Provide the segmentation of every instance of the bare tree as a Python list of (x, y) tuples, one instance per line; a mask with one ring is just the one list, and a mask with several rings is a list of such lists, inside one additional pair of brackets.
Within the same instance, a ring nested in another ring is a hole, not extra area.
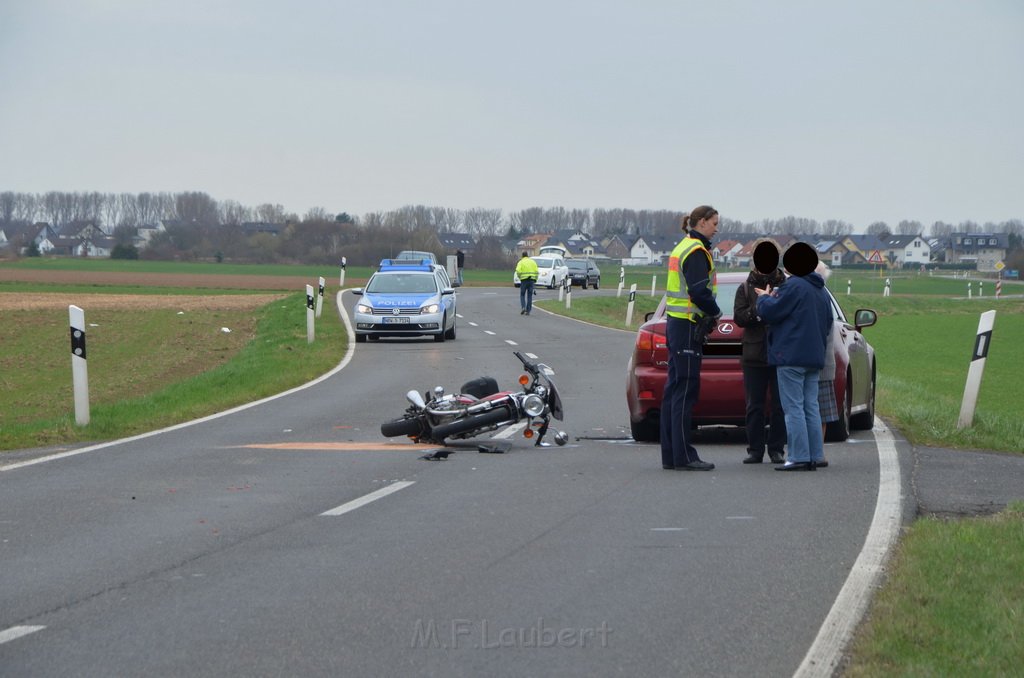
[(919, 221), (902, 220), (897, 224), (896, 233), (903, 235), (919, 235), (924, 231), (923, 226)]
[(285, 219), (285, 211), (283, 206), (279, 204), (273, 204), (265, 203), (256, 207), (254, 214), (256, 221), (264, 223), (284, 223)]
[(176, 217), (183, 222), (207, 225), (214, 225), (218, 224), (219, 212), (217, 202), (207, 194), (203, 192), (185, 192), (174, 195)]
[(502, 210), (498, 209), (472, 208), (465, 213), (465, 226), (469, 233), (479, 238), (488, 235), (498, 235), (502, 229)]
[(9, 223), (13, 221), (17, 205), (17, 195), (13, 192), (7, 191), (0, 193), (0, 223)]
[(878, 221), (869, 225), (866, 229), (866, 234), (875, 236), (881, 239), (891, 234), (892, 232), (888, 225), (882, 221)]
[(935, 221), (931, 227), (931, 235), (936, 238), (944, 238), (950, 236), (954, 230), (954, 226), (941, 221)]

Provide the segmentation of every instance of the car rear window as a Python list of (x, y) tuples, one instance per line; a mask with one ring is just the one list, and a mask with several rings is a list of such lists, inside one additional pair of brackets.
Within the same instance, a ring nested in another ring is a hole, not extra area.
[(434, 274), (410, 273), (390, 273), (386, 274), (375, 274), (368, 283), (365, 291), (369, 293), (385, 294), (390, 293), (410, 293), (414, 294), (433, 293), (437, 292), (437, 285)]

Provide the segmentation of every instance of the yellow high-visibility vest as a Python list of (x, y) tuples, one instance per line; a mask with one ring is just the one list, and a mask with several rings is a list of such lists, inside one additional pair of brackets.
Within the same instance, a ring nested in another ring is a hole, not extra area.
[(669, 259), (668, 276), (666, 296), (666, 313), (673, 317), (694, 321), (704, 313), (691, 301), (682, 271), (683, 265), (686, 258), (695, 252), (700, 251), (708, 258), (709, 266), (709, 275), (712, 294), (717, 296), (717, 275), (712, 256), (701, 240), (688, 235), (673, 250)]

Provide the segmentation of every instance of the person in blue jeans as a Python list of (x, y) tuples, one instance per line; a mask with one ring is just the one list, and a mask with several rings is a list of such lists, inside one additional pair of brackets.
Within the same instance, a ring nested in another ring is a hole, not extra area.
[(824, 280), (815, 270), (819, 260), (815, 249), (807, 243), (797, 242), (788, 249), (783, 258), (783, 264), (790, 277), (775, 290), (770, 287), (756, 289), (758, 315), (769, 325), (767, 352), (768, 364), (776, 366), (779, 392), (785, 417), (789, 449), (786, 463), (775, 468), (779, 471), (813, 471), (824, 458), (818, 398), (819, 373), (825, 364), (825, 355), (828, 336), (832, 329), (833, 319)]

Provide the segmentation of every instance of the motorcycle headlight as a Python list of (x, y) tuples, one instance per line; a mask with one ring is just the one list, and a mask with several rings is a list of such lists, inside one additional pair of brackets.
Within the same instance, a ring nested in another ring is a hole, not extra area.
[(526, 414), (531, 417), (536, 417), (543, 414), (545, 407), (545, 402), (543, 398), (536, 394), (528, 394), (523, 401), (523, 409)]
[(435, 303), (436, 304), (430, 304), (426, 306), (422, 307), (421, 312), (428, 314), (434, 314), (440, 311), (440, 305)]

